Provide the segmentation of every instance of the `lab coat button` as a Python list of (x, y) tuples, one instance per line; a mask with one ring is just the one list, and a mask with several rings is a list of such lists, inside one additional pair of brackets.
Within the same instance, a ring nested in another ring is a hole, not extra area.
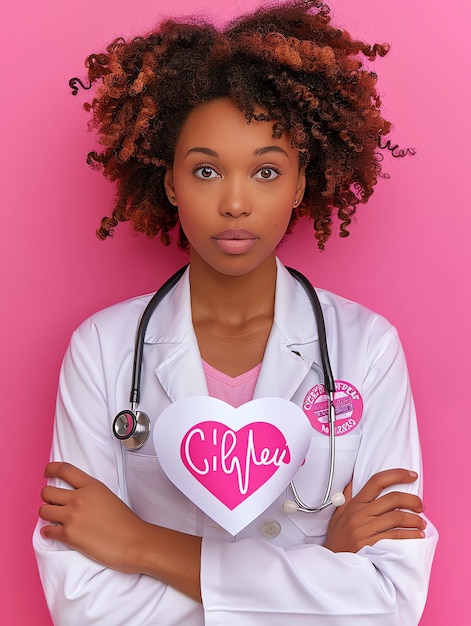
[(272, 538), (276, 537), (280, 534), (281, 530), (281, 526), (279, 522), (275, 520), (268, 520), (263, 524), (262, 531), (263, 535), (268, 538)]

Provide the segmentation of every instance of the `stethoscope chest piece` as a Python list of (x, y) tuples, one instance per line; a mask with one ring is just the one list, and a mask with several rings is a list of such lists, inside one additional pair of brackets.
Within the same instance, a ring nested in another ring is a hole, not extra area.
[(134, 411), (131, 409), (121, 411), (117, 414), (113, 422), (113, 432), (117, 439), (119, 439), (126, 448), (130, 450), (138, 450), (145, 444), (149, 436), (150, 428), (150, 420), (146, 413), (139, 411)]

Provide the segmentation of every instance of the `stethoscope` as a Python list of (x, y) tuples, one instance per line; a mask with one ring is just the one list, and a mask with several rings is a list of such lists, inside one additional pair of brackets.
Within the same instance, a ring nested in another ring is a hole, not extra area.
[[(112, 428), (114, 436), (129, 450), (134, 451), (139, 450), (146, 442), (150, 433), (150, 420), (147, 414), (137, 409), (140, 398), (140, 383), (142, 367), (144, 342), (146, 330), (150, 319), (159, 304), (178, 282), (188, 267), (184, 266), (168, 279), (152, 297), (141, 316), (137, 332), (135, 344), (130, 402), (130, 408), (119, 412), (114, 419)], [(308, 296), (314, 312), (317, 325), (325, 391), (328, 403), (329, 445), (329, 473), (324, 497), (320, 505), (315, 507), (309, 506), (303, 502), (292, 480), (290, 484), (293, 500), (286, 500), (283, 505), (283, 512), (290, 514), (297, 512), (310, 513), (317, 513), (331, 505), (337, 507), (345, 504), (345, 496), (341, 493), (331, 494), (335, 464), (335, 423), (336, 419), (334, 402), (335, 384), (328, 352), (324, 319), (320, 303), (317, 295), (311, 284), (303, 274), (291, 268), (287, 268), (290, 273), (304, 288)]]

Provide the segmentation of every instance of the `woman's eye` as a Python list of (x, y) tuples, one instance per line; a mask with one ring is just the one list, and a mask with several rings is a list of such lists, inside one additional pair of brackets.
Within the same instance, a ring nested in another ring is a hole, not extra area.
[(195, 169), (194, 172), (197, 177), (206, 179), (210, 179), (219, 177), (219, 175), (212, 167), (206, 166), (202, 166)]
[(272, 180), (276, 178), (280, 175), (280, 172), (276, 169), (272, 167), (266, 167), (261, 169), (257, 172), (256, 173), (254, 177), (260, 180)]

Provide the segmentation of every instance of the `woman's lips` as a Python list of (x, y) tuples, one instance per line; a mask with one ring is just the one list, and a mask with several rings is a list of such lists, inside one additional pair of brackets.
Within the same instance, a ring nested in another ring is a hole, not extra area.
[(231, 254), (242, 254), (253, 248), (257, 241), (257, 237), (249, 231), (242, 229), (228, 229), (218, 233), (212, 237), (217, 247), (222, 251)]

